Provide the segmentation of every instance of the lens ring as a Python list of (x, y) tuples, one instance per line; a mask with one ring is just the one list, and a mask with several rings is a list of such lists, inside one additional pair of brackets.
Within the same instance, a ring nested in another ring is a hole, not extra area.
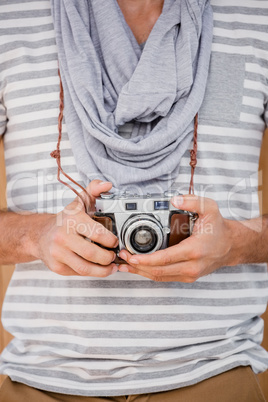
[[(149, 254), (161, 248), (164, 239), (162, 227), (161, 223), (156, 219), (152, 216), (144, 214), (140, 214), (142, 215), (137, 215), (133, 216), (126, 221), (123, 227), (121, 232), (121, 236), (122, 242), (128, 251), (133, 254)], [(146, 228), (150, 230), (153, 235), (155, 240), (153, 245), (149, 249), (148, 251), (142, 247), (135, 247), (135, 244), (133, 244), (133, 234), (138, 233), (136, 232), (142, 228)]]
[(156, 232), (155, 234), (155, 230), (150, 227), (146, 226), (142, 226), (141, 228), (136, 228), (132, 233), (130, 236), (130, 242), (132, 246), (133, 249), (135, 249), (136, 253), (148, 253), (156, 247), (157, 241), (158, 238)]

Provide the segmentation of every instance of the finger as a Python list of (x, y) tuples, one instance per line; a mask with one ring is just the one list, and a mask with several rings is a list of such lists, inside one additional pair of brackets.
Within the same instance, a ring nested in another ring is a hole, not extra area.
[(179, 195), (181, 196), (172, 197), (171, 202), (173, 206), (179, 209), (196, 213), (200, 216), (202, 216), (208, 213), (214, 212), (218, 211), (218, 207), (216, 202), (213, 200), (209, 198), (201, 197), (194, 195)]
[(77, 233), (91, 240), (108, 248), (113, 248), (117, 247), (118, 243), (118, 238), (110, 231), (101, 224), (97, 222), (92, 219), (85, 213), (84, 214), (80, 214), (76, 221), (75, 225), (75, 229)]
[(68, 266), (62, 263), (56, 263), (51, 270), (55, 273), (62, 276), (78, 276), (78, 273), (77, 273), (72, 269)]
[(139, 254), (132, 255), (126, 250), (120, 251), (119, 256), (130, 264), (132, 265), (155, 266), (164, 266), (173, 264), (179, 262), (195, 259), (199, 258), (198, 248), (199, 250), (199, 245), (195, 242), (193, 237), (189, 237), (178, 244), (167, 248), (168, 249), (159, 250), (151, 254)]
[(145, 267), (141, 266), (135, 267), (125, 264), (119, 265), (118, 270), (121, 272), (127, 272), (145, 277), (154, 281), (161, 282), (169, 282), (174, 281), (179, 282), (192, 283), (198, 279), (200, 275), (200, 271), (197, 265), (191, 262), (185, 262), (181, 263), (172, 265), (174, 266), (164, 267)]
[(76, 254), (70, 251), (66, 251), (59, 257), (61, 262), (69, 267), (79, 275), (81, 276), (85, 276), (100, 277), (104, 278), (116, 272), (118, 268), (116, 264), (112, 264), (105, 266), (100, 265), (89, 262), (84, 259)]
[(80, 236), (70, 235), (66, 240), (65, 246), (87, 261), (96, 263), (98, 264), (107, 266), (113, 262), (116, 256), (115, 252), (105, 249), (100, 247), (95, 244), (89, 242)]
[(92, 210), (94, 210), (95, 201), (95, 197), (98, 197), (102, 192), (106, 192), (110, 190), (112, 187), (112, 183), (110, 182), (104, 182), (100, 180), (92, 180), (88, 186), (86, 187), (85, 191), (81, 191), (77, 197), (75, 198), (73, 202), (68, 205), (65, 209), (70, 210), (75, 209), (81, 211), (85, 209), (85, 204), (87, 208), (87, 211)]

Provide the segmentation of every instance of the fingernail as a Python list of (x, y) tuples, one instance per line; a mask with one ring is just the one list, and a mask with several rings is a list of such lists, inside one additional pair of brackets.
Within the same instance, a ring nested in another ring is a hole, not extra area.
[(115, 265), (112, 270), (111, 274), (113, 274), (117, 272), (118, 270), (118, 266)]
[(113, 184), (111, 182), (107, 181), (105, 182), (99, 182), (100, 187), (101, 186), (109, 184)]
[(130, 263), (133, 264), (139, 264), (139, 261), (135, 258), (131, 257), (129, 260)]
[(174, 206), (179, 208), (180, 207), (183, 205), (184, 200), (182, 196), (175, 196), (177, 197), (173, 197), (171, 200), (171, 201)]
[(127, 260), (127, 254), (123, 251), (120, 252), (120, 257), (125, 260)]
[(124, 265), (120, 265), (119, 267), (119, 271), (122, 272), (129, 272), (129, 270), (128, 266)]

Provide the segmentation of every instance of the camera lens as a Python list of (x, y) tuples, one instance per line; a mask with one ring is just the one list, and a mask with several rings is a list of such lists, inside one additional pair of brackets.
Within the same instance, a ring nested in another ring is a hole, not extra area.
[(164, 237), (161, 223), (157, 219), (152, 216), (145, 214), (139, 214), (131, 217), (127, 220), (122, 228), (121, 235), (122, 242), (128, 251), (134, 254), (140, 254), (151, 253), (161, 248), (163, 241)]
[(157, 242), (157, 235), (153, 229), (149, 227), (141, 227), (133, 231), (130, 237), (130, 242), (135, 250), (139, 253), (147, 253), (153, 250)]

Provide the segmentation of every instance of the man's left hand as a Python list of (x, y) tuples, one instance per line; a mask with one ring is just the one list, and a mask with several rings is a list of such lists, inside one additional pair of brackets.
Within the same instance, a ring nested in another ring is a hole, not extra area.
[(157, 251), (151, 254), (137, 255), (132, 255), (126, 250), (121, 250), (120, 255), (127, 263), (119, 266), (119, 271), (132, 273), (140, 275), (156, 281), (167, 281), (194, 282), (199, 278), (209, 274), (224, 265), (235, 265), (232, 247), (233, 221), (228, 220), (223, 218), (219, 211), (218, 205), (214, 200), (207, 198), (199, 197), (192, 195), (174, 197), (171, 201), (176, 208), (196, 213), (199, 216), (195, 223), (192, 235), (178, 244), (163, 250)]

